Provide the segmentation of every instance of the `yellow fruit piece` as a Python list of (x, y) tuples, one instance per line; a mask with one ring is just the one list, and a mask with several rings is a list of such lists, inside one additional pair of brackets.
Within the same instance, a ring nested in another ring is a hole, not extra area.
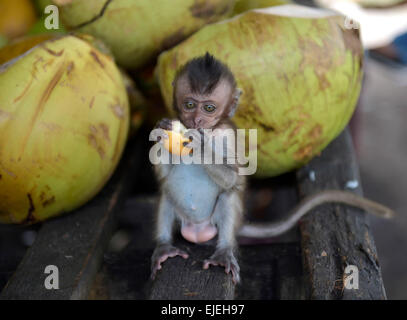
[(184, 133), (186, 132), (186, 128), (178, 121), (174, 121), (173, 124), (173, 129), (172, 131), (166, 130), (165, 131), (169, 138), (164, 140), (164, 146), (167, 150), (173, 154), (179, 155), (182, 156), (188, 155), (193, 150), (184, 146), (184, 143), (189, 143), (191, 139), (184, 137)]

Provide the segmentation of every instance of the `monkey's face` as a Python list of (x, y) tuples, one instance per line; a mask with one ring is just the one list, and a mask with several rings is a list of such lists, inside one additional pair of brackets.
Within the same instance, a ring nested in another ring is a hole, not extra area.
[(209, 129), (215, 127), (220, 120), (228, 117), (231, 105), (233, 101), (233, 87), (225, 80), (221, 80), (211, 93), (207, 94), (194, 93), (191, 89), (188, 81), (185, 76), (177, 81), (175, 92), (176, 105), (180, 119), (186, 127), (196, 129), (200, 128), (205, 129)]

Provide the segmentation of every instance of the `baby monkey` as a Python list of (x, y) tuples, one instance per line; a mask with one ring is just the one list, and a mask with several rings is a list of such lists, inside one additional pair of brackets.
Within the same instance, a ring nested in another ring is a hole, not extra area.
[[(239, 282), (239, 266), (235, 257), (235, 236), (243, 210), (243, 195), (245, 188), (245, 177), (238, 174), (237, 164), (227, 164), (225, 160), (222, 164), (159, 164), (154, 167), (161, 187), (161, 195), (159, 203), (156, 230), (157, 246), (152, 257), (152, 278), (160, 268), (162, 263), (169, 257), (180, 256), (187, 259), (188, 254), (172, 245), (172, 234), (174, 221), (180, 222), (182, 236), (187, 240), (194, 243), (200, 243), (208, 241), (218, 235), (216, 250), (213, 255), (203, 262), (205, 270), (211, 265), (217, 265), (224, 266), (227, 273), (231, 272), (235, 282)], [(237, 108), (240, 92), (237, 88), (235, 79), (229, 68), (208, 53), (204, 56), (196, 58), (185, 64), (178, 72), (173, 83), (173, 106), (180, 120), (187, 129), (196, 129), (186, 133), (186, 137), (192, 137), (191, 147), (199, 140), (202, 147), (212, 152), (214, 157), (221, 153), (221, 157), (226, 159), (227, 155), (215, 148), (204, 138), (203, 129), (212, 129), (218, 135), (227, 137), (235, 128), (230, 119)], [(164, 119), (158, 123), (157, 127), (166, 130), (172, 130), (172, 120)]]
[[(164, 261), (171, 257), (180, 256), (186, 259), (189, 255), (172, 244), (173, 227), (177, 221), (180, 225), (182, 237), (193, 243), (202, 243), (210, 240), (218, 235), (215, 253), (203, 262), (203, 268), (207, 269), (211, 265), (224, 267), (226, 273), (231, 273), (234, 283), (240, 282), (239, 266), (235, 256), (236, 242), (236, 235), (241, 225), (243, 210), (243, 199), (246, 184), (245, 176), (238, 174), (238, 162), (234, 161), (235, 165), (225, 160), (230, 156), (223, 149), (213, 148), (211, 140), (205, 139), (204, 129), (216, 130), (214, 134), (226, 137), (232, 133), (236, 136), (236, 129), (230, 119), (236, 111), (240, 94), (234, 76), (228, 67), (208, 53), (203, 56), (190, 60), (176, 74), (173, 84), (173, 106), (180, 120), (187, 129), (194, 129), (184, 134), (192, 140), (185, 146), (192, 148), (197, 141), (212, 154), (213, 158), (220, 156), (224, 159), (224, 163), (200, 164), (187, 164), (182, 162), (178, 164), (155, 164), (155, 171), (161, 190), (156, 223), (156, 237), (157, 245), (153, 253), (151, 266), (153, 279)], [(300, 218), (314, 207), (325, 202), (342, 202), (368, 210), (381, 216), (391, 215), (391, 210), (378, 204), (350, 193), (332, 190), (305, 199), (290, 213), (284, 222), (273, 224), (242, 226), (239, 235), (257, 238), (276, 236), (290, 229)], [(166, 130), (172, 130), (172, 120), (162, 119), (156, 127)], [(168, 152), (163, 147), (160, 152)]]

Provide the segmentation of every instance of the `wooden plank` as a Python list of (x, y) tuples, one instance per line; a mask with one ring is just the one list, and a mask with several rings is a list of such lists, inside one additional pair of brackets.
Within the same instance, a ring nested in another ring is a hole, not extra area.
[(163, 268), (159, 271), (155, 280), (152, 284), (150, 299), (159, 300), (173, 299), (176, 300), (195, 300), (199, 299), (204, 300), (230, 300), (234, 298), (235, 286), (232, 281), (232, 276), (225, 273), (224, 268), (211, 266), (207, 271), (202, 268), (203, 260), (207, 258), (213, 253), (215, 249), (214, 245), (192, 245), (181, 239), (176, 239), (175, 245), (189, 254), (189, 258), (185, 259), (178, 257), (172, 258), (168, 260), (163, 264)]
[(211, 240), (210, 244), (195, 245), (182, 240), (179, 234), (175, 233), (174, 245), (188, 252), (189, 258), (185, 260), (179, 257), (171, 258), (164, 262), (155, 280), (146, 284), (145, 271), (129, 279), (120, 279), (118, 269), (127, 271), (132, 262), (142, 257), (148, 257), (148, 276), (150, 271), (150, 260), (154, 246), (152, 239), (152, 229), (154, 212), (158, 201), (157, 196), (144, 196), (130, 201), (130, 211), (134, 214), (119, 215), (119, 220), (122, 225), (132, 226), (139, 231), (135, 233), (131, 244), (125, 249), (123, 253), (115, 257), (113, 262), (107, 264), (107, 271), (111, 273), (108, 277), (114, 276), (116, 283), (120, 282), (124, 287), (130, 287), (130, 292), (126, 292), (114, 285), (109, 285), (112, 296), (125, 298), (134, 297), (140, 298), (140, 293), (135, 293), (143, 286), (148, 285), (147, 298), (159, 300), (168, 299), (183, 300), (190, 299), (194, 300), (201, 299), (207, 300), (234, 299), (234, 287), (230, 275), (225, 274), (224, 268), (211, 266), (208, 270), (202, 270), (203, 260), (209, 257), (215, 250), (215, 242)]
[(285, 244), (281, 253), (276, 256), (277, 273), (275, 281), (276, 290), (278, 294), (277, 299), (282, 300), (305, 300), (305, 290), (302, 264), (301, 250), (299, 242), (294, 244)]
[(126, 212), (121, 212), (118, 216), (118, 221), (123, 228), (131, 231), (132, 236), (130, 242), (122, 251), (106, 253), (102, 269), (98, 276), (104, 281), (95, 282), (90, 299), (100, 299), (98, 292), (103, 292), (111, 299), (178, 299), (182, 300), (189, 299), (233, 299), (234, 287), (229, 276), (225, 274), (224, 269), (219, 267), (212, 267), (208, 270), (202, 270), (202, 261), (214, 252), (214, 242), (208, 245), (194, 245), (186, 242), (176, 235), (175, 244), (189, 253), (190, 257), (186, 260), (177, 257), (167, 260), (163, 265), (163, 269), (159, 271), (155, 281), (150, 281), (150, 261), (155, 244), (152, 238), (154, 218), (158, 197), (143, 195), (128, 200), (126, 204)]
[(119, 212), (117, 216), (118, 224), (118, 233), (123, 232), (129, 233), (130, 240), (128, 244), (122, 249), (118, 251), (111, 247), (112, 251), (105, 252), (102, 267), (98, 274), (99, 281), (95, 281), (89, 299), (133, 300), (138, 299), (148, 299), (151, 288), (150, 271), (150, 261), (155, 245), (153, 241), (153, 224), (157, 198), (151, 195), (141, 194), (136, 197), (128, 198), (125, 204), (125, 209)]
[[(28, 250), (18, 268), (1, 293), (0, 299), (55, 299), (59, 300), (72, 299), (84, 299), (88, 294), (89, 288), (93, 281), (102, 261), (103, 254), (115, 225), (115, 212), (120, 209), (129, 191), (129, 186), (137, 172), (137, 159), (139, 147), (138, 141), (131, 141), (128, 145), (120, 163), (115, 173), (108, 183), (96, 198), (74, 212), (48, 221), (43, 224), (32, 247)], [(44, 283), (46, 276), (44, 270), (47, 265), (54, 265), (58, 267), (59, 273), (59, 289), (49, 290), (45, 288)]]
[[(303, 299), (301, 253), (299, 243), (281, 244), (277, 239), (271, 244), (240, 246), (238, 258), (241, 269), (242, 283), (236, 287), (236, 291), (233, 295), (233, 285), (220, 267), (202, 271), (202, 261), (213, 253), (215, 249), (213, 245), (194, 245), (177, 239), (178, 245), (188, 251), (191, 256), (187, 261), (180, 258), (170, 259), (163, 264), (163, 269), (158, 273), (157, 280), (148, 284), (149, 264), (143, 260), (150, 259), (153, 250), (152, 233), (152, 219), (158, 200), (156, 196), (142, 196), (135, 198), (129, 199), (126, 205), (127, 210), (118, 216), (121, 226), (127, 229), (131, 226), (134, 230), (131, 242), (123, 252), (109, 255), (102, 273), (101, 277), (106, 279), (102, 285), (96, 285), (94, 292), (106, 292), (111, 299), (144, 299), (146, 288), (150, 286), (150, 299), (230, 299), (234, 298), (243, 299)], [(280, 198), (277, 186), (274, 191), (273, 203)], [(250, 196), (256, 198), (256, 192)], [(253, 209), (252, 205), (248, 206)]]
[[(338, 204), (327, 204), (319, 207), (302, 219), (300, 226), (304, 270), (308, 275), (309, 297), (313, 299), (386, 299), (378, 257), (366, 213), (361, 210)], [(345, 189), (348, 181), (358, 181), (358, 186), (353, 191), (358, 194), (362, 195), (361, 183), (351, 137), (347, 128), (343, 133), (326, 148), (320, 156), (315, 158), (306, 166), (297, 171), (300, 198), (327, 189)], [(344, 284), (344, 270), (347, 265), (356, 265), (359, 271), (359, 289), (345, 289)]]
[(277, 244), (241, 246), (240, 251), (240, 261), (242, 282), (236, 289), (236, 293), (235, 298), (239, 300), (264, 300), (303, 299), (302, 293), (303, 277), (301, 259), (301, 252), (299, 243), (275, 243)]
[[(130, 241), (124, 250), (105, 253), (103, 267), (98, 276), (99, 280), (95, 282), (89, 299), (145, 299), (149, 297), (152, 284), (149, 279), (150, 273), (150, 260), (154, 247), (152, 236), (153, 215), (157, 202), (157, 197), (144, 195), (128, 199), (126, 203), (126, 210), (122, 211), (118, 216), (120, 226), (117, 232), (125, 232), (130, 235)], [(241, 270), (241, 277), (242, 281), (235, 289), (235, 299), (304, 299), (302, 263), (301, 262), (301, 250), (299, 242), (293, 243), (276, 243), (256, 245), (243, 245), (239, 247), (238, 257)], [(189, 282), (184, 282), (184, 292), (175, 292), (183, 299), (199, 298), (205, 294), (200, 292), (199, 297), (191, 288)], [(167, 299), (175, 299), (174, 293), (170, 291), (165, 293)], [(202, 261), (199, 259), (189, 263), (201, 267)], [(197, 246), (188, 245), (189, 249), (194, 251)], [(188, 269), (182, 271), (187, 273), (197, 271)], [(176, 274), (180, 273), (179, 269), (172, 271)], [(167, 260), (162, 267), (166, 270)], [(208, 247), (208, 255), (212, 252)], [(172, 278), (167, 281), (173, 283)], [(174, 287), (178, 284), (170, 284)]]

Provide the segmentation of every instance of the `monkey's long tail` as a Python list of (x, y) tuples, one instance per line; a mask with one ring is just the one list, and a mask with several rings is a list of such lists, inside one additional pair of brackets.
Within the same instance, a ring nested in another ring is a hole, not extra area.
[(280, 235), (291, 229), (301, 218), (314, 208), (325, 203), (338, 203), (345, 204), (362, 209), (382, 218), (391, 218), (394, 216), (394, 212), (390, 209), (378, 203), (362, 197), (356, 194), (350, 192), (337, 190), (326, 190), (307, 197), (301, 200), (299, 204), (292, 209), (284, 220), (271, 223), (244, 224), (238, 232), (238, 236), (261, 239)]

